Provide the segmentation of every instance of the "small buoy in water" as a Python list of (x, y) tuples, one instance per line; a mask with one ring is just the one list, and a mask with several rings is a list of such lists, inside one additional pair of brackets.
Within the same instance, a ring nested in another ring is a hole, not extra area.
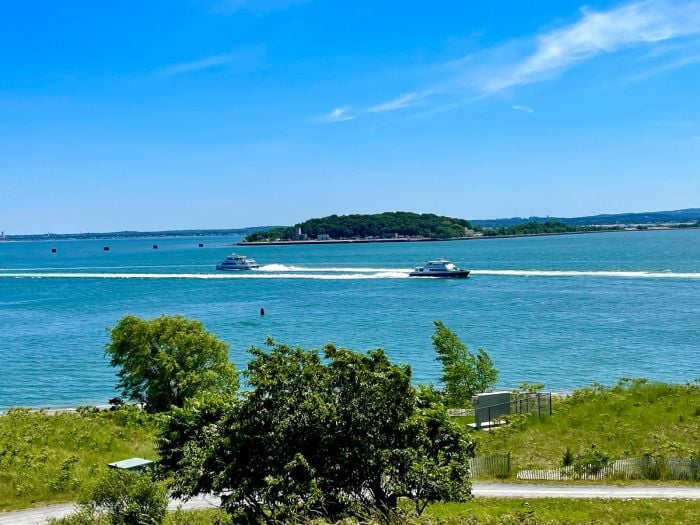
[(157, 248), (158, 250), (158, 245), (156, 244), (155, 243), (152, 247), (152, 249), (156, 250)]
[(260, 316), (264, 316), (265, 315), (265, 311), (264, 308), (260, 308)]
[(52, 248), (51, 251), (51, 253), (56, 253), (57, 251), (57, 249), (56, 248)]
[(108, 246), (104, 246), (103, 249), (103, 251), (109, 251), (110, 249), (110, 247)]
[(204, 244), (203, 243), (199, 243), (198, 246), (200, 248), (204, 247)]

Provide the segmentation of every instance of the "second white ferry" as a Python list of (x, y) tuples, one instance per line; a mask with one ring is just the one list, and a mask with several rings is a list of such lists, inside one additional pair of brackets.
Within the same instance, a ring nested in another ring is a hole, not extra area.
[(226, 259), (216, 265), (216, 269), (219, 270), (231, 271), (236, 270), (244, 270), (259, 269), (259, 264), (254, 259), (241, 255), (233, 254), (226, 257)]

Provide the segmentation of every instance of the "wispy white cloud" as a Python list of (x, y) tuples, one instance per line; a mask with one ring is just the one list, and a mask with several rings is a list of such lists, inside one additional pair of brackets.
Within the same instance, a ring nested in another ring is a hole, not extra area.
[(524, 112), (530, 114), (535, 112), (536, 111), (532, 108), (528, 106), (518, 105), (513, 105), (512, 108), (514, 110)]
[(353, 115), (349, 114), (351, 107), (339, 107), (334, 109), (329, 113), (321, 116), (316, 119), (318, 122), (325, 123), (331, 123), (349, 121), (357, 118)]
[(253, 14), (262, 15), (277, 11), (284, 10), (292, 6), (306, 3), (311, 0), (211, 0), (211, 10), (218, 13), (225, 14), (232, 14), (243, 11), (253, 12)]
[[(627, 51), (634, 53), (628, 55), (630, 68), (648, 70), (640, 74), (645, 77), (668, 72), (700, 62), (700, 45), (689, 45), (700, 36), (700, 0), (635, 0), (604, 11), (582, 8), (578, 20), (543, 31), (530, 37), (509, 41), (497, 46), (430, 67), (431, 90), (414, 90), (383, 103), (371, 106), (356, 113), (383, 113), (420, 105), (431, 106), (420, 112), (418, 116), (428, 116), (462, 107), (504, 90), (555, 78), (567, 70), (597, 57)], [(516, 110), (532, 113), (534, 109), (524, 106), (511, 106)], [(639, 60), (646, 54), (647, 60)]]
[(157, 71), (164, 76), (175, 75), (205, 70), (222, 66), (230, 63), (233, 59), (233, 55), (229, 53), (227, 54), (221, 54), (196, 60), (184, 62), (167, 66)]
[(626, 4), (607, 11), (594, 11), (587, 8), (582, 9), (583, 16), (578, 22), (540, 34), (536, 38), (535, 50), (523, 59), (503, 69), (499, 74), (484, 80), (479, 87), (486, 92), (496, 92), (512, 86), (544, 80), (585, 60), (604, 54), (611, 53), (637, 46), (651, 44), (700, 33), (700, 1), (689, 2), (660, 0), (644, 0)]
[(264, 45), (243, 45), (227, 53), (220, 54), (189, 61), (178, 63), (163, 67), (157, 70), (156, 73), (163, 76), (170, 76), (196, 72), (225, 67), (234, 69), (238, 73), (254, 71), (263, 67), (266, 62), (266, 53)]
[(629, 76), (627, 80), (634, 81), (643, 81), (656, 76), (671, 72), (678, 69), (686, 67), (690, 65), (700, 63), (700, 54), (694, 54), (696, 55), (682, 56), (656, 65), (640, 73)]
[(364, 111), (368, 112), (375, 113), (380, 113), (397, 110), (422, 104), (426, 102), (426, 99), (435, 93), (434, 91), (430, 90), (428, 91), (411, 93), (405, 94), (386, 102), (371, 106)]

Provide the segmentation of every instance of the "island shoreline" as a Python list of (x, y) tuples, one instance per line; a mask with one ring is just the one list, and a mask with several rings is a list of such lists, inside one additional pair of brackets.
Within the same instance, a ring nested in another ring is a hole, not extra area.
[(255, 241), (241, 241), (236, 243), (237, 246), (276, 246), (299, 245), (319, 245), (352, 244), (394, 243), (434, 242), (457, 241), (467, 241), (532, 237), (559, 236), (589, 234), (658, 231), (689, 230), (700, 229), (695, 225), (681, 228), (667, 227), (654, 227), (642, 229), (607, 229), (582, 231), (503, 235), (458, 237), (444, 238), (410, 238), (366, 239), (339, 239), (317, 240), (313, 239), (301, 240)]

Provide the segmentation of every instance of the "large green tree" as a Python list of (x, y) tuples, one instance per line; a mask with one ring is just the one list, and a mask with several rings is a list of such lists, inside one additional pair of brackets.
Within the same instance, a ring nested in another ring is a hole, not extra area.
[(254, 348), (246, 374), (249, 389), (241, 393), (238, 401), (225, 407), (213, 400), (211, 404), (189, 406), (173, 412), (165, 424), (159, 444), (165, 475), (172, 476), (176, 494), (190, 496), (204, 491), (223, 494), (223, 507), (242, 523), (302, 522), (318, 516), (333, 520), (370, 511), (385, 519), (395, 514), (400, 497), (411, 500), (419, 514), (430, 501), (465, 501), (470, 495), (468, 460), (475, 448), (460, 428), (448, 419), (440, 398), (411, 386), (411, 368), (392, 364), (381, 349), (362, 354), (328, 345), (321, 353), (269, 342), (267, 350)]
[(111, 331), (111, 340), (106, 346), (106, 353), (111, 359), (111, 365), (119, 368), (118, 374), (119, 380), (117, 387), (124, 397), (143, 404), (148, 412), (163, 412), (173, 407), (183, 407), (188, 400), (210, 393), (218, 393), (232, 397), (238, 386), (237, 372), (228, 357), (228, 345), (207, 331), (200, 322), (187, 319), (181, 316), (162, 316), (148, 321), (132, 315), (126, 315)]
[(471, 353), (466, 346), (458, 338), (455, 333), (440, 321), (434, 321), (435, 331), (432, 337), (433, 345), (437, 355), (437, 359), (442, 365), (443, 373), (441, 378), (446, 404), (451, 407), (464, 407), (470, 404), (472, 396), (479, 393), (486, 392), (494, 386), (498, 378), (498, 372), (487, 352), (479, 348), (476, 354)]

